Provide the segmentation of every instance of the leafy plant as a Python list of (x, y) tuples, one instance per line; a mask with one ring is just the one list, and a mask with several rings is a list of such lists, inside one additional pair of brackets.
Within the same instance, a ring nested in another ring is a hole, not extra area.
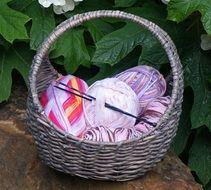
[[(161, 3), (160, 0), (100, 0), (85, 0), (78, 5), (74, 10), (63, 15), (54, 15), (52, 8), (45, 9), (39, 5), (37, 0), (1, 0), (0, 5), (0, 47), (1, 51), (0, 58), (0, 102), (6, 101), (10, 95), (12, 80), (11, 74), (14, 69), (18, 71), (26, 82), (31, 61), (36, 49), (54, 28), (55, 26), (74, 14), (95, 10), (105, 9), (120, 10), (132, 13), (150, 20), (162, 27), (171, 37), (175, 43), (177, 48), (183, 65), (185, 81), (185, 89), (183, 106), (183, 110), (177, 135), (173, 142), (172, 147), (180, 157), (196, 174), (199, 180), (207, 189), (211, 189), (211, 150), (210, 146), (211, 128), (211, 59), (211, 51), (203, 51), (200, 47), (200, 36), (204, 33), (211, 34), (211, 4), (210, 0), (199, 1), (197, 0), (171, 0), (167, 6)], [(98, 79), (110, 76), (127, 68), (140, 64), (147, 64), (161, 69), (165, 75), (169, 73), (169, 68), (167, 56), (158, 42), (147, 30), (133, 23), (127, 21), (116, 19), (98, 19), (87, 22), (79, 27), (68, 32), (60, 38), (51, 50), (50, 55), (52, 62), (56, 67), (71, 73), (75, 72), (78, 75), (84, 77), (90, 84)]]

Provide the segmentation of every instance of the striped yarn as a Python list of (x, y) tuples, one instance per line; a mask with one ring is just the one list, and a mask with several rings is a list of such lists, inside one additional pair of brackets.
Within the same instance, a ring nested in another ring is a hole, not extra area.
[(160, 97), (156, 99), (148, 104), (144, 113), (142, 117), (141, 118), (145, 120), (146, 120), (151, 123), (156, 123), (154, 124), (158, 123), (159, 120), (165, 112), (167, 108), (170, 103), (171, 99), (170, 96), (165, 96), (167, 97)]
[(114, 136), (111, 130), (110, 130), (106, 127), (102, 126), (98, 126), (98, 127), (87, 128), (87, 129), (83, 134), (83, 139), (88, 140), (102, 142), (114, 142), (115, 140), (114, 141)]
[[(48, 88), (46, 92), (42, 93), (40, 102), (44, 109), (44, 111), (48, 118), (60, 129), (66, 132), (75, 136), (80, 136), (85, 129), (86, 126), (85, 121), (83, 110), (82, 102), (82, 98), (59, 89), (58, 89), (53, 86), (58, 86), (67, 90), (71, 90), (67, 87), (65, 87), (53, 81)], [(82, 92), (86, 91), (88, 87), (86, 83), (82, 80), (76, 77), (71, 75), (66, 75), (68, 76), (63, 76), (57, 79), (58, 82), (61, 82)]]
[(117, 78), (126, 83), (134, 90), (138, 97), (139, 98), (140, 114), (143, 113), (145, 107), (146, 107), (148, 103), (157, 98), (163, 96), (166, 90), (166, 82), (162, 75), (155, 69), (149, 66), (141, 65), (143, 66), (138, 66), (127, 70), (115, 76)]

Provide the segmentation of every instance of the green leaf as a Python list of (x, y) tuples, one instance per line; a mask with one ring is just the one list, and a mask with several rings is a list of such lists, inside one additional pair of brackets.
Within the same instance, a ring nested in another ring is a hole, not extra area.
[(99, 19), (95, 20), (89, 21), (84, 24), (84, 26), (86, 26), (88, 31), (89, 31), (93, 38), (95, 42), (99, 41), (103, 36), (113, 31), (114, 30), (112, 26), (112, 25), (109, 24), (105, 22), (101, 19)]
[(139, 63), (143, 64), (152, 65), (150, 66), (156, 65), (160, 65), (166, 63), (168, 63), (168, 59), (166, 55), (166, 54), (161, 46), (157, 41), (157, 39), (151, 37), (147, 40), (147, 38), (143, 44), (143, 48), (139, 61)]
[(203, 125), (206, 125), (210, 130), (211, 132), (211, 90), (209, 86), (207, 79), (206, 81), (206, 76), (210, 76), (211, 74), (210, 60), (210, 56), (206, 55), (207, 54), (202, 54), (198, 48), (194, 48), (189, 51), (185, 52), (188, 53), (183, 57), (182, 61), (185, 66), (184, 71), (185, 69), (185, 81), (187, 86), (191, 86), (194, 92), (194, 102), (191, 113), (192, 128), (197, 128)]
[(134, 49), (144, 38), (140, 33), (141, 31), (145, 34), (144, 29), (132, 23), (128, 23), (127, 25), (122, 28), (111, 33), (103, 37), (100, 41), (96, 43), (96, 48), (97, 48), (92, 60), (94, 62), (106, 63), (112, 65), (116, 64), (118, 62)]
[(129, 7), (133, 5), (138, 1), (136, 0), (115, 0), (115, 7)]
[[(138, 45), (142, 45), (143, 49), (141, 54), (140, 61), (144, 63), (157, 64), (163, 64), (168, 62), (166, 54), (158, 41), (150, 32), (134, 23), (127, 22), (125, 26), (109, 34), (104, 36), (101, 40), (97, 42), (96, 47), (96, 51), (92, 60), (94, 62), (98, 62), (105, 63), (113, 65), (120, 61), (123, 58), (130, 52)], [(183, 24), (179, 27), (175, 24), (165, 19), (165, 11), (162, 6), (153, 4), (146, 4), (142, 7), (134, 8), (127, 9), (126, 11), (146, 18), (154, 22), (166, 30), (170, 35), (178, 46), (179, 48), (183, 47), (184, 41), (184, 37), (180, 34), (183, 34), (185, 26)]]
[(1, 36), (0, 37), (0, 45), (4, 47), (5, 49), (9, 49), (9, 47), (13, 44), (11, 44), (7, 41)]
[(182, 112), (179, 123), (177, 134), (173, 141), (171, 145), (171, 147), (176, 154), (179, 155), (184, 151), (185, 147), (186, 147), (187, 141), (191, 132), (191, 123), (190, 114), (192, 105), (191, 96), (191, 92), (187, 87), (184, 94), (184, 99), (182, 107)]
[(99, 66), (100, 70), (94, 77), (87, 81), (89, 85), (96, 81), (99, 80), (104, 79), (102, 78), (110, 77), (127, 69), (132, 67), (137, 66), (138, 61), (140, 52), (141, 51), (140, 48), (135, 48), (132, 52), (128, 54), (125, 58), (120, 61), (120, 62), (113, 66), (109, 65), (110, 64), (95, 63), (95, 65)]
[(30, 16), (32, 19), (32, 25), (30, 31), (30, 45), (31, 49), (36, 50), (39, 46), (45, 39), (49, 34), (55, 27), (55, 21), (54, 14), (52, 8), (45, 9), (39, 4), (37, 0), (22, 0), (21, 2), (18, 0), (13, 0), (10, 4), (10, 6), (16, 10), (23, 12)]
[[(181, 52), (184, 51), (184, 47), (186, 47), (188, 42), (187, 37), (188, 36), (188, 40), (191, 37), (185, 34), (188, 32), (187, 29), (188, 28), (190, 23), (189, 22), (185, 22), (179, 25), (167, 20), (166, 19), (166, 15), (167, 13), (165, 7), (152, 3), (146, 3), (143, 7), (139, 8), (140, 7), (133, 7), (126, 10), (128, 12), (142, 17), (148, 19), (148, 20), (153, 22), (159, 26), (167, 32), (172, 39), (176, 46), (179, 53), (183, 53)], [(163, 48), (156, 38), (150, 33), (147, 31), (145, 31), (149, 33), (146, 37), (142, 44), (141, 44), (143, 48), (142, 53), (140, 58), (140, 62), (142, 62), (142, 64), (147, 64), (152, 66), (155, 65), (159, 65), (163, 64), (168, 63), (168, 59), (166, 54)], [(143, 33), (139, 34), (143, 36)]]
[(32, 26), (30, 32), (30, 45), (31, 49), (36, 50), (44, 40), (55, 27), (55, 21), (53, 12), (51, 8), (45, 9), (36, 1), (34, 1), (25, 8), (24, 10), (28, 16), (29, 15), (32, 19)]
[(85, 44), (83, 35), (84, 31), (83, 29), (77, 30), (74, 29), (67, 32), (58, 40), (56, 44), (56, 48), (52, 51), (51, 58), (56, 58), (62, 56), (64, 57), (64, 65), (67, 72), (72, 73), (76, 71), (79, 65), (82, 65), (88, 67), (90, 66), (90, 57)]
[(205, 0), (201, 1), (197, 0), (171, 0), (168, 5), (168, 19), (172, 20), (173, 21), (180, 22), (187, 18), (187, 17), (193, 13), (193, 12), (198, 11), (201, 13), (201, 20), (205, 29), (209, 35), (210, 33), (211, 35), (211, 1), (209, 0)]
[(206, 185), (204, 189), (207, 190), (211, 190), (211, 178), (210, 180), (207, 185)]
[(112, 3), (108, 1), (102, 0), (103, 1), (95, 0), (83, 0), (78, 6), (77, 5), (73, 11), (68, 11), (70, 12), (65, 13), (65, 16), (69, 18), (70, 17), (76, 14), (92, 11), (101, 10), (111, 10), (112, 8)]
[(27, 82), (29, 67), (30, 69), (30, 65), (32, 58), (32, 52), (30, 52), (28, 46), (27, 46), (24, 44), (19, 44), (15, 46), (10, 48), (7, 52), (3, 49), (1, 49), (0, 60), (0, 90), (1, 88), (0, 95), (0, 102), (7, 100), (9, 98), (11, 89), (12, 81), (12, 76), (11, 76), (13, 69), (15, 69), (20, 72), (20, 73), (23, 77), (25, 81), (26, 82)]
[(35, 1), (36, 0), (20, 0), (22, 1), (18, 0), (13, 0), (8, 3), (8, 4), (11, 8), (21, 12), (25, 10), (24, 9), (28, 7), (31, 3)]
[(0, 3), (0, 33), (7, 41), (11, 43), (16, 39), (26, 39), (28, 38), (26, 30), (24, 25), (31, 19), (27, 16), (21, 13), (10, 8), (9, 8), (7, 4), (10, 0), (1, 0)]
[(211, 143), (210, 138), (211, 140), (211, 135), (209, 131), (204, 128), (200, 130), (199, 131), (195, 138), (192, 146), (189, 153), (189, 158), (188, 165), (191, 169), (192, 170), (196, 172), (199, 178), (203, 183), (205, 185), (208, 183), (211, 178)]

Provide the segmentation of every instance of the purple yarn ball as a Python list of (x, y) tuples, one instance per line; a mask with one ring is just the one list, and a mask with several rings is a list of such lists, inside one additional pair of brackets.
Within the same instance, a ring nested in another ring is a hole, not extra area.
[(152, 67), (144, 65), (142, 65), (127, 70), (121, 73), (116, 75), (115, 77), (126, 83), (134, 90), (137, 95), (139, 99), (139, 103), (141, 108), (140, 110), (141, 110), (140, 114), (142, 114), (144, 110), (148, 103), (157, 98), (163, 96), (166, 90), (166, 82), (162, 74), (157, 70)]

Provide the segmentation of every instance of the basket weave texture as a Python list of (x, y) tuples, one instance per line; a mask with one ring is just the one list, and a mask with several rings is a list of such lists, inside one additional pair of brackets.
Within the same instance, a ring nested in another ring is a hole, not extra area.
[[(35, 141), (41, 160), (49, 166), (59, 171), (73, 175), (100, 180), (124, 181), (136, 178), (144, 174), (151, 169), (161, 160), (168, 149), (173, 138), (175, 136), (181, 112), (181, 107), (183, 96), (183, 76), (182, 67), (174, 44), (165, 31), (153, 23), (143, 18), (124, 12), (118, 11), (100, 10), (76, 15), (67, 20), (59, 25), (55, 29), (43, 43), (34, 58), (29, 77), (29, 90), (27, 104), (28, 124)], [(57, 129), (52, 122), (45, 117), (43, 110), (40, 104), (38, 95), (49, 86), (52, 80), (57, 79), (58, 73), (51, 65), (48, 58), (48, 52), (53, 43), (65, 32), (89, 20), (103, 17), (109, 17), (126, 19), (136, 23), (146, 28), (160, 41), (168, 56), (172, 71), (172, 81), (171, 102), (165, 113), (160, 120), (154, 129), (140, 138), (121, 142), (111, 143), (103, 143), (79, 139), (71, 135), (67, 135)]]

